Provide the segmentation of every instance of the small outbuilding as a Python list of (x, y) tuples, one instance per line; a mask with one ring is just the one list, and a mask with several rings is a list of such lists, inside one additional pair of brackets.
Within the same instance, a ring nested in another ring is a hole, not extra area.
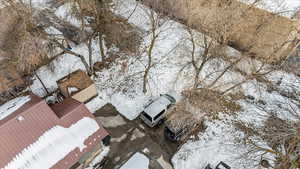
[(70, 97), (78, 101), (85, 103), (87, 103), (98, 95), (97, 90), (95, 85), (91, 79), (85, 72), (81, 70), (78, 70), (68, 75), (57, 81), (58, 87), (62, 95), (66, 98)]

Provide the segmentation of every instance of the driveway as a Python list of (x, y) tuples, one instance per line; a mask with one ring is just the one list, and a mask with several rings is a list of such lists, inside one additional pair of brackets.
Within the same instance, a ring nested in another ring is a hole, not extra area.
[(135, 120), (130, 121), (123, 117), (111, 104), (107, 104), (95, 113), (96, 118), (98, 122), (102, 124), (110, 134), (112, 138), (110, 148), (110, 152), (108, 156), (108, 161), (104, 168), (105, 169), (117, 169), (129, 159), (134, 153), (139, 152), (144, 153), (150, 160), (150, 169), (173, 169), (172, 165), (170, 164), (170, 160), (173, 155), (177, 150), (177, 144), (167, 141), (163, 135), (163, 126), (152, 128), (147, 127), (139, 118)]

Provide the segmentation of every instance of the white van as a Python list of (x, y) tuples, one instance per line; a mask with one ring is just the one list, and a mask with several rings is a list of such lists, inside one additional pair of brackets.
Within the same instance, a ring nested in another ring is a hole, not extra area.
[(169, 94), (163, 94), (159, 97), (153, 100), (151, 100), (144, 106), (144, 110), (141, 114), (140, 117), (149, 127), (153, 127), (163, 122), (165, 118), (165, 113), (168, 108), (172, 105), (176, 103), (176, 99), (172, 96)]

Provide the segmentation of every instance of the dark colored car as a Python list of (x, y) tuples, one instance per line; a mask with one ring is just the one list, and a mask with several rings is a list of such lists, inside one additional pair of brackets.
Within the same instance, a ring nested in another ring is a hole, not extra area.
[(205, 128), (203, 119), (201, 117), (200, 119), (189, 112), (184, 110), (178, 110), (178, 108), (182, 106), (179, 105), (174, 106), (176, 107), (171, 108), (171, 109), (167, 117), (167, 120), (165, 121), (164, 136), (171, 141), (175, 142), (182, 141), (189, 138), (191, 134), (195, 131), (199, 129)]
[(164, 130), (164, 133), (165, 137), (171, 141), (175, 142), (180, 141), (182, 136), (183, 136), (184, 132), (184, 130), (183, 129), (175, 130), (173, 128), (169, 128), (167, 125)]
[[(221, 161), (215, 168), (216, 169), (231, 169), (231, 167), (225, 163)], [(209, 163), (205, 168), (206, 169), (213, 169)]]

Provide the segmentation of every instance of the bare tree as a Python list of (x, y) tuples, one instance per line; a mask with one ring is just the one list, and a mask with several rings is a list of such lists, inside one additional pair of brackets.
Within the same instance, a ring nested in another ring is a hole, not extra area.
[[(261, 106), (258, 105), (259, 109), (263, 112), (262, 116), (265, 120), (263, 125), (259, 126), (247, 123), (241, 122), (240, 121), (236, 123), (236, 127), (245, 133), (245, 137), (242, 143), (249, 147), (249, 151), (244, 154), (241, 158), (253, 158), (253, 160), (257, 162), (258, 168), (265, 167), (263, 168), (284, 169), (298, 169), (300, 166), (300, 155), (299, 157), (300, 149), (300, 113), (298, 110), (299, 103), (293, 102), (287, 102), (278, 101), (278, 103), (273, 103), (278, 105), (278, 108), (271, 109), (261, 105)], [(289, 117), (283, 119), (282, 114)]]
[[(255, 7), (261, 5), (264, 0), (249, 1), (248, 4), (243, 3), (237, 0), (220, 1), (216, 0), (209, 1), (203, 0), (192, 0), (188, 1), (184, 0), (175, 1), (169, 0), (144, 0), (143, 3), (162, 13), (166, 13), (174, 19), (179, 21), (209, 36), (219, 42), (225, 41), (230, 46), (238, 50), (242, 51), (250, 56), (256, 57), (270, 63), (284, 59), (290, 49), (295, 47), (294, 45), (299, 43), (294, 33), (298, 31), (293, 25), (293, 21), (279, 15), (273, 14), (277, 12), (281, 14), (284, 11), (276, 11), (272, 13)], [(165, 4), (165, 7), (156, 5), (154, 3)], [(285, 23), (286, 27), (284, 28), (278, 23)], [(276, 31), (280, 29), (282, 34), (278, 35)], [(277, 39), (273, 41), (270, 37), (269, 34), (274, 34), (270, 36)], [(282, 0), (274, 0), (274, 2), (280, 1)], [(202, 20), (208, 20), (205, 22)], [(268, 37), (266, 34), (268, 31)]]
[[(16, 66), (19, 73), (27, 75), (31, 74), (35, 75), (42, 85), (47, 94), (49, 93), (45, 84), (41, 80), (35, 71), (38, 67), (47, 63), (51, 58), (47, 52), (47, 42), (43, 37), (41, 30), (38, 26), (38, 21), (33, 17), (34, 10), (31, 5), (32, 4), (27, 4), (22, 1), (10, 0), (3, 0), (2, 2), (4, 6), (4, 10), (9, 13), (9, 17), (14, 20), (14, 24), (18, 25), (12, 34), (16, 34), (16, 39), (12, 38), (11, 41), (15, 41), (10, 43), (5, 42), (3, 43), (7, 43), (4, 50), (11, 50), (10, 55), (7, 59)], [(10, 26), (16, 26), (14, 25), (7, 25)]]
[[(196, 44), (192, 30), (188, 28), (188, 31), (190, 36), (190, 40), (192, 44), (192, 48), (191, 55), (192, 60), (191, 62), (193, 67), (195, 71), (195, 75), (193, 88), (198, 88), (199, 83), (199, 76), (204, 66), (209, 60), (214, 58), (216, 56), (212, 55), (211, 51), (215, 44), (215, 43), (211, 38), (210, 40), (207, 36), (203, 35), (203, 46), (200, 47), (202, 47), (204, 51), (203, 52), (199, 52), (199, 55), (197, 59), (196, 56)], [(199, 61), (200, 63), (200, 64), (198, 63)]]
[[(155, 63), (153, 53), (155, 49), (157, 41), (161, 40), (165, 37), (160, 37), (161, 34), (168, 29), (170, 29), (169, 27), (167, 28), (162, 28), (167, 24), (167, 20), (165, 16), (156, 13), (152, 10), (145, 7), (144, 6), (143, 10), (150, 24), (149, 32), (144, 36), (146, 36), (151, 37), (149, 41), (139, 52), (141, 56), (146, 55), (146, 61), (144, 73), (143, 78), (143, 92), (147, 94), (147, 85), (149, 84), (150, 72), (152, 68), (158, 64), (159, 64), (159, 61)], [(168, 56), (164, 56), (162, 57), (166, 57)]]
[(143, 78), (143, 92), (146, 93), (147, 93), (147, 87), (150, 69), (152, 68), (153, 64), (152, 57), (152, 53), (155, 46), (155, 43), (159, 35), (159, 33), (157, 31), (159, 24), (159, 18), (156, 16), (155, 15), (153, 11), (151, 10), (149, 14), (147, 11), (147, 14), (149, 18), (151, 25), (151, 38), (150, 43), (146, 52), (147, 53), (147, 57), (148, 61), (146, 66)]

